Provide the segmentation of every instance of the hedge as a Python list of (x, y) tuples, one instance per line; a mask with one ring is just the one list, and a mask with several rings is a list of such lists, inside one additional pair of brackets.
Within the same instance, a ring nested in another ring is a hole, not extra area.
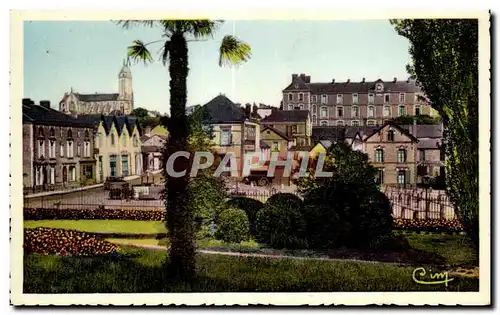
[(36, 253), (50, 255), (77, 256), (91, 256), (112, 254), (117, 252), (117, 246), (101, 238), (88, 233), (72, 230), (39, 227), (34, 229), (24, 229), (24, 242), (23, 246), (25, 253)]
[(107, 209), (103, 207), (101, 207), (94, 209), (66, 209), (44, 208), (24, 208), (24, 220), (108, 220), (126, 220), (149, 221), (164, 221), (165, 217), (165, 210), (161, 209), (153, 210), (114, 209)]
[(463, 231), (462, 225), (458, 219), (401, 219), (397, 218), (393, 220), (393, 229), (411, 230), (418, 231), (437, 231), (459, 232)]

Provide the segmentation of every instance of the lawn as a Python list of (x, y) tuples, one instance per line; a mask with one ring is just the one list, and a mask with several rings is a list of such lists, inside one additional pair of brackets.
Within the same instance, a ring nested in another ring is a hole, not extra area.
[(41, 227), (54, 228), (60, 228), (95, 233), (112, 234), (110, 233), (129, 234), (151, 234), (166, 233), (166, 229), (164, 223), (159, 221), (145, 221), (123, 220), (39, 220), (33, 221), (24, 221), (24, 228), (31, 228)]
[(256, 258), (232, 257), (216, 255), (197, 255), (197, 276), (193, 284), (174, 285), (162, 280), (163, 263), (167, 252), (141, 249), (121, 246), (122, 255), (117, 257), (81, 258), (27, 254), (24, 259), (24, 293), (131, 293), (154, 292), (303, 292), (396, 291), (477, 291), (479, 283), (477, 278), (453, 276), (447, 287), (443, 284), (429, 285), (418, 284), (412, 280), (413, 267), (399, 267), (392, 264), (351, 262)]

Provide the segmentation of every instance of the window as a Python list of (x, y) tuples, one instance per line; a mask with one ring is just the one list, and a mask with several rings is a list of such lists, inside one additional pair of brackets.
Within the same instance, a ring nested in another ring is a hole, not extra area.
[(368, 120), (367, 122), (367, 126), (375, 126), (376, 124), (377, 123), (373, 120)]
[(104, 142), (104, 135), (100, 133), (99, 134), (98, 138), (99, 137), (98, 143), (99, 141), (99, 147), (102, 147)]
[(299, 93), (298, 98), (299, 101), (303, 101), (304, 97), (303, 98), (303, 93)]
[(93, 169), (92, 165), (85, 165), (83, 168), (83, 174), (85, 179), (88, 180), (94, 179), (93, 178)]
[(344, 107), (341, 106), (337, 107), (337, 117), (343, 117), (343, 108)]
[(422, 149), (420, 149), (419, 152), (419, 161), (426, 161), (426, 151)]
[(74, 154), (73, 141), (69, 140), (71, 141), (67, 141), (67, 157), (69, 158), (73, 158), (74, 156)]
[(414, 109), (415, 111), (415, 115), (417, 116), (421, 115), (420, 108), (420, 106), (419, 105), (415, 105)]
[(328, 121), (321, 121), (320, 125), (323, 126), (328, 126)]
[(64, 145), (62, 141), (60, 144), (60, 156), (63, 157), (64, 155)]
[(398, 184), (401, 186), (405, 186), (406, 182), (406, 171), (402, 170), (399, 170), (398, 173)]
[(352, 96), (353, 100), (353, 104), (358, 104), (358, 94), (356, 93), (355, 92)]
[(55, 183), (55, 168), (54, 166), (50, 166), (50, 175), (49, 180), (50, 178), (49, 184), (54, 185)]
[(405, 101), (405, 95), (404, 93), (400, 93), (399, 96), (399, 101), (400, 103), (404, 103)]
[(383, 113), (384, 117), (390, 117), (391, 115), (391, 106), (389, 105), (385, 105), (384, 107), (384, 111)]
[(109, 159), (110, 169), (110, 176), (112, 177), (116, 177), (117, 175), (116, 155), (110, 155)]
[(85, 157), (89, 157), (91, 156), (90, 149), (90, 142), (88, 141), (84, 141), (84, 155)]
[(231, 130), (229, 129), (224, 129), (222, 130), (221, 131), (221, 136), (220, 141), (221, 141), (220, 145), (225, 146), (229, 146), (231, 143)]
[(304, 105), (303, 104), (299, 104), (298, 106), (299, 110), (303, 110), (304, 108), (303, 109)]
[(312, 116), (313, 124), (317, 124), (317, 116), (315, 115)]
[(384, 163), (384, 154), (383, 149), (376, 149), (375, 154), (376, 152), (376, 159), (375, 157), (376, 162), (382, 163), (383, 161)]
[(352, 109), (352, 117), (359, 117), (359, 107), (357, 106), (353, 106)]
[(38, 147), (38, 158), (42, 158), (43, 157), (45, 152), (43, 151), (45, 151), (44, 140), (39, 140)]
[(376, 184), (380, 184), (379, 185), (384, 183), (384, 169), (379, 169), (381, 168), (377, 169), (377, 172), (375, 176), (375, 180)]
[(115, 146), (115, 137), (114, 133), (111, 133), (111, 145), (114, 146)]
[(311, 107), (312, 114), (313, 112), (315, 115), (317, 107), (314, 103)]
[(357, 120), (353, 120), (352, 122), (352, 126), (355, 126), (356, 127), (360, 125), (360, 122)]
[(343, 104), (343, 95), (341, 94), (337, 94), (336, 101), (337, 104)]
[(393, 142), (394, 140), (394, 132), (393, 130), (389, 130), (387, 136), (387, 140)]
[(390, 94), (384, 94), (384, 102), (385, 104), (389, 104), (390, 102)]
[(133, 135), (133, 145), (134, 147), (138, 147), (138, 139), (136, 135)]
[(324, 93), (321, 97), (321, 104), (327, 104), (328, 100), (328, 96), (325, 94)]
[(399, 163), (405, 163), (406, 161), (406, 150), (404, 149), (399, 149), (397, 153), (398, 164)]
[(44, 137), (44, 134), (43, 129), (44, 128), (40, 127), (38, 129), (38, 137)]
[(369, 97), (369, 104), (374, 104), (374, 94), (371, 94), (370, 92)]
[(79, 143), (77, 143), (77, 155), (78, 157), (81, 156), (81, 144)]
[(68, 129), (67, 134), (67, 138), (70, 138), (71, 140), (72, 136), (72, 130), (70, 129)]
[(292, 101), (293, 99), (293, 95), (294, 94), (290, 93), (288, 95), (288, 101)]
[(399, 107), (399, 111), (398, 112), (399, 116), (405, 116), (406, 114), (406, 107), (404, 105), (400, 105)]
[(272, 151), (279, 151), (279, 142), (275, 141), (274, 143), (273, 141), (272, 147)]
[(78, 129), (77, 134), (77, 138), (80, 138), (80, 132)]
[(368, 106), (368, 117), (375, 117), (375, 107), (373, 106)]
[(55, 136), (55, 132), (54, 128), (51, 128), (49, 134), (51, 138), (54, 138)]
[(317, 96), (316, 95), (312, 95), (312, 102), (316, 102), (317, 100)]
[(337, 122), (337, 126), (344, 126), (344, 121), (340, 120), (338, 121)]
[(293, 110), (294, 106), (293, 108), (293, 104), (289, 104), (288, 106), (288, 110)]
[(49, 153), (49, 158), (56, 158), (56, 144), (54, 140), (50, 140)]
[(328, 117), (328, 108), (326, 107), (321, 107), (320, 113), (320, 117), (323, 118)]
[(128, 134), (124, 133), (121, 135), (122, 145), (123, 146), (125, 146), (123, 147), (127, 146), (127, 135)]
[(69, 167), (70, 181), (76, 181), (76, 168), (74, 166), (71, 166)]
[(128, 176), (129, 174), (129, 168), (128, 159), (128, 155), (124, 154), (122, 156), (122, 176)]

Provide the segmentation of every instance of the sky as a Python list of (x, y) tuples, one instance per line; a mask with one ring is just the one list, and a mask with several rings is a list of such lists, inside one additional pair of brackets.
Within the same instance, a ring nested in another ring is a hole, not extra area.
[[(189, 42), (188, 105), (204, 104), (219, 94), (224, 94), (236, 103), (261, 103), (279, 106), (282, 91), (291, 81), (292, 73), (311, 75), (311, 82), (329, 82), (334, 78), (339, 82), (349, 79), (353, 81), (382, 79), (387, 80), (408, 78), (405, 66), (410, 61), (408, 41), (396, 33), (388, 20), (313, 21), (301, 20), (254, 20), (236, 21), (226, 20), (212, 39)], [(161, 40), (161, 29), (138, 27), (126, 30), (109, 21), (26, 21), (24, 25), (24, 97), (35, 100), (50, 100), (52, 107), (56, 108), (63, 95), (71, 90), (80, 93), (118, 93), (118, 74), (126, 57), (127, 48), (136, 38), (148, 42)], [(140, 63), (131, 65), (134, 94), (134, 106), (169, 113), (169, 70), (159, 60), (160, 42), (151, 48), (155, 63), (146, 65)], [(249, 61), (237, 67), (218, 67), (218, 49), (223, 36), (231, 33), (252, 46), (252, 55)]]

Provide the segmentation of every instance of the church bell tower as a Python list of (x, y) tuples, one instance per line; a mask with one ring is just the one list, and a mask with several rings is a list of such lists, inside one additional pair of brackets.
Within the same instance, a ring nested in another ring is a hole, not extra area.
[(119, 74), (119, 100), (129, 101), (133, 102), (132, 74), (130, 69), (128, 61), (124, 60), (123, 62), (123, 66)]

